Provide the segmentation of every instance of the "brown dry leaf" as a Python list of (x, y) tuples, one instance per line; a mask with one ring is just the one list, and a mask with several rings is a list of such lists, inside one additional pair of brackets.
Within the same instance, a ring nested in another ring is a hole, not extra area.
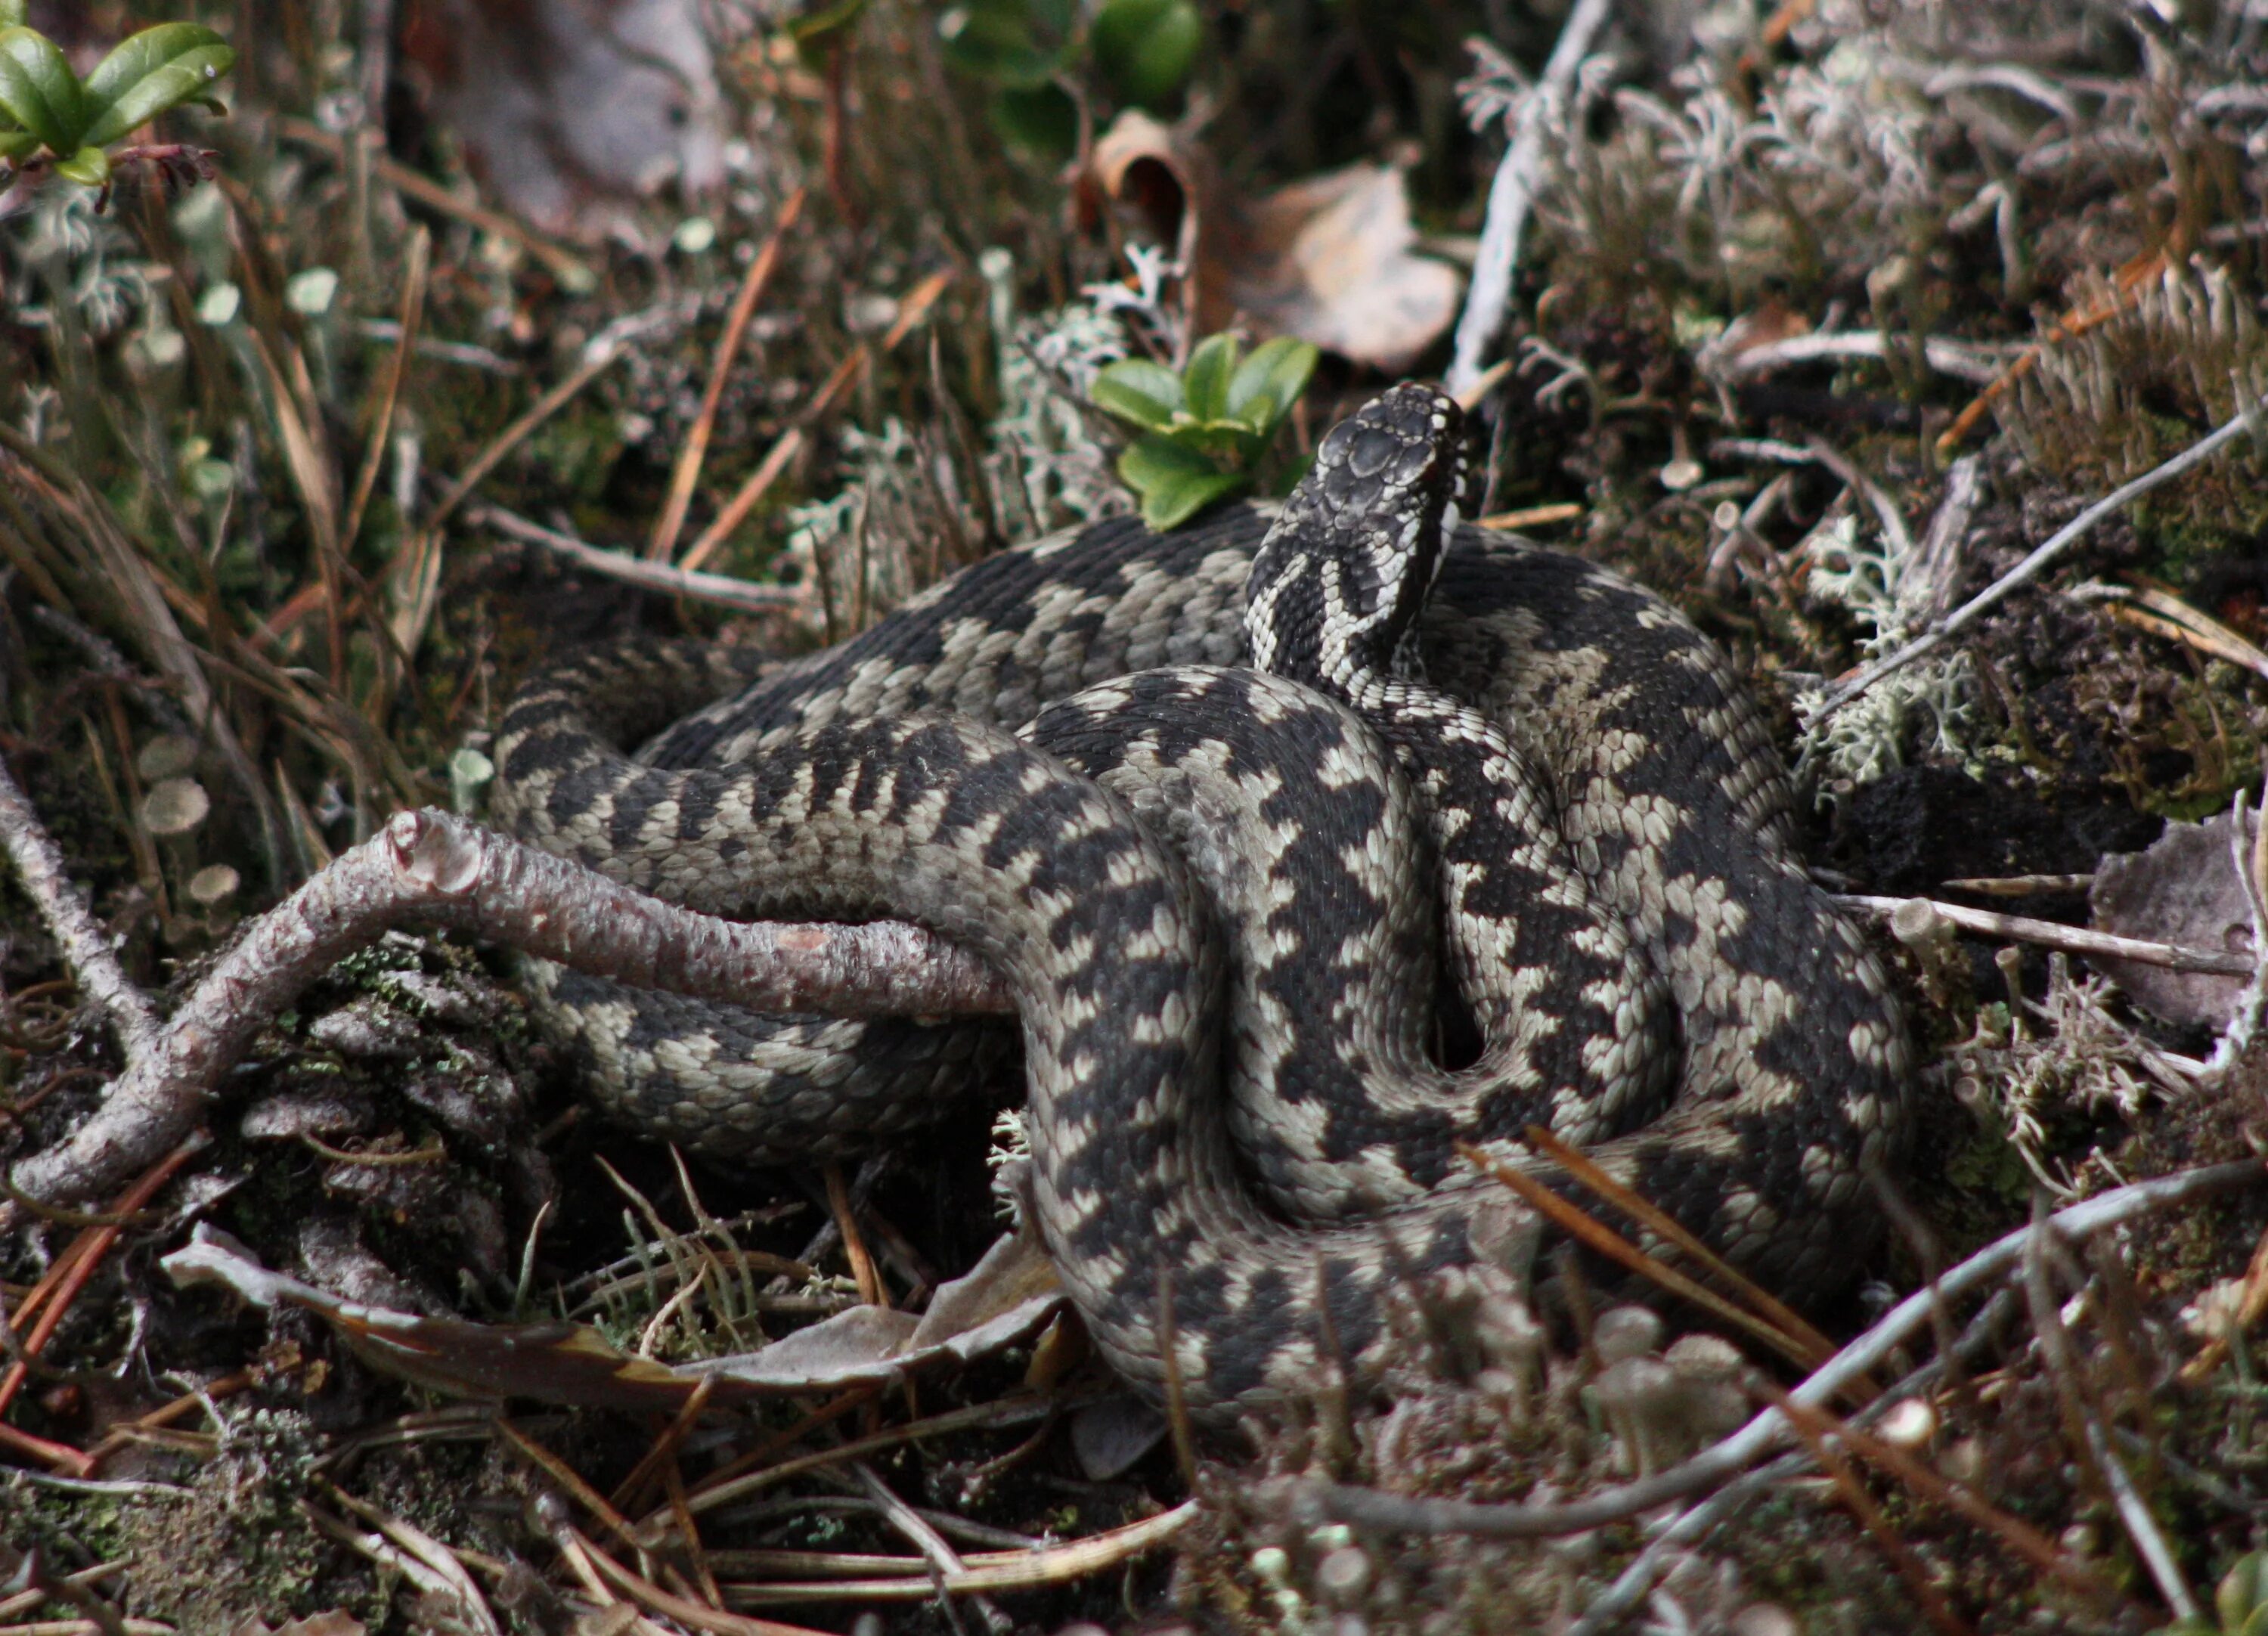
[[(2140, 853), (2105, 856), (2098, 863), (2090, 893), (2091, 921), (2096, 929), (2134, 939), (2246, 954), (2252, 953), (2253, 935), (2246, 895), (2232, 857), (2232, 815), (2223, 813), (2201, 824), (2170, 822), (2157, 842)], [(2247, 979), (2239, 976), (2180, 971), (2090, 955), (2089, 960), (2145, 1008), (2171, 1022), (2226, 1027), (2246, 990)]]
[(749, 1352), (674, 1368), (622, 1351), (591, 1326), (567, 1323), (492, 1325), (354, 1301), (264, 1268), (246, 1247), (222, 1232), (200, 1224), (188, 1246), (160, 1262), (178, 1286), (217, 1282), (256, 1307), (302, 1307), (321, 1317), (361, 1359), (385, 1373), (455, 1396), (492, 1399), (517, 1397), (572, 1406), (674, 1410), (706, 1374), (716, 1377), (716, 1397), (728, 1401), (791, 1391), (836, 1390), (853, 1384), (893, 1382), (930, 1363), (966, 1363), (1026, 1338), (1057, 1314), (1064, 1298), (1043, 1246), (1028, 1232), (1004, 1235), (967, 1275), (939, 1287), (926, 1315), (858, 1306)]
[(1086, 180), (1087, 188), (1132, 213), (1192, 271), (1185, 294), (1194, 335), (1226, 329), (1241, 313), (1264, 335), (1290, 335), (1391, 374), (1406, 367), (1454, 322), (1462, 280), (1452, 268), (1412, 254), (1416, 240), (1402, 172), (1366, 163), (1313, 176), (1253, 202), (1240, 198), (1222, 183), (1206, 152), (1193, 141), (1138, 112), (1129, 111), (1094, 144)]
[(521, 1397), (564, 1405), (668, 1411), (680, 1407), (698, 1383), (696, 1377), (618, 1350), (593, 1327), (563, 1323), (489, 1326), (455, 1318), (431, 1317), (351, 1301), (267, 1269), (239, 1242), (201, 1223), (188, 1245), (159, 1263), (180, 1286), (217, 1282), (257, 1307), (296, 1306), (311, 1311), (328, 1323), (361, 1359), (381, 1371), (451, 1395), (480, 1398)]
[(634, 205), (674, 179), (688, 195), (711, 192), (722, 182), (725, 127), (721, 98), (696, 0), (412, 0), (402, 28), (404, 59), (424, 73), (438, 115), (457, 130), (475, 171), (502, 204), (547, 232), (588, 241), (617, 235), (642, 238)]
[(742, 1384), (773, 1389), (836, 1390), (858, 1384), (890, 1382), (921, 1367), (937, 1362), (967, 1363), (1027, 1338), (1058, 1311), (1064, 1298), (1052, 1263), (1034, 1233), (1003, 1234), (967, 1275), (939, 1286), (926, 1313), (920, 1316), (872, 1306), (856, 1307), (773, 1342), (761, 1351), (691, 1367)]

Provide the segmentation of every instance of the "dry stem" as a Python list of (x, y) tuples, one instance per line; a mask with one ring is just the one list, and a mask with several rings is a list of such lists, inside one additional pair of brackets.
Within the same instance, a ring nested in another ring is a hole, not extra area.
[(337, 960), (404, 922), (460, 931), (622, 982), (773, 1010), (825, 1010), (845, 1015), (998, 1014), (1012, 1009), (1005, 985), (981, 961), (936, 936), (895, 922), (860, 927), (725, 922), (651, 899), (567, 862), (508, 842), (467, 821), (431, 810), (396, 813), (379, 836), (349, 852), (255, 924), (204, 979), (158, 1038), (112, 1086), (98, 1112), (67, 1141), (18, 1163), (13, 1184), (37, 1200), (82, 1198), (145, 1167), (194, 1127), (225, 1071), (261, 1028)]

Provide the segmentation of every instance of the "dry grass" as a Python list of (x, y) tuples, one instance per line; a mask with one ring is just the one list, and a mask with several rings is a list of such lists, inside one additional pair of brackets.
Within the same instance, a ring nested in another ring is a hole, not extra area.
[[(467, 950), (402, 940), (351, 964), (264, 1043), (206, 1153), (115, 1221), (57, 1220), (0, 1246), (14, 1345), (40, 1354), (7, 1393), (6, 1459), (110, 1486), (42, 1488), (0, 1474), (0, 1583), (30, 1546), (81, 1608), (0, 1595), (0, 1618), (78, 1618), (88, 1595), (195, 1631), (342, 1606), (388, 1628), (556, 1630), (611, 1603), (670, 1630), (782, 1617), (840, 1629), (871, 1589), (774, 1607), (758, 1581), (954, 1580), (1028, 1627), (1079, 1618), (1303, 1633), (1563, 1627), (1638, 1584), (1623, 1624), (1656, 1631), (2154, 1630), (2268, 1537), (2253, 1324), (2268, 1305), (2260, 1199), (2241, 1197), (2037, 1253), (1909, 1345), (1882, 1381), (1920, 1370), (1928, 1424), (1852, 1452), (1753, 1483), (1669, 1544), (1631, 1521), (1525, 1541), (1388, 1534), (1309, 1520), (1293, 1501), (1311, 1478), (1483, 1501), (1562, 1501), (1673, 1462), (1718, 1429), (1702, 1408), (1794, 1378), (1771, 1352), (1691, 1389), (1695, 1421), (1647, 1433), (1618, 1408), (1616, 1366), (1616, 1294), (1560, 1264), (1531, 1322), (1488, 1290), (1410, 1296), (1410, 1352), (1391, 1409), (1331, 1394), (1261, 1435), (1256, 1459), (1206, 1456), (1176, 1566), (1115, 1554), (1184, 1496), (1169, 1446), (1104, 1481), (1083, 1476), (1057, 1426), (1103, 1380), (1071, 1334), (950, 1381), (675, 1419), (439, 1407), (375, 1374), (304, 1319), (262, 1324), (153, 1276), (192, 1209), (356, 1300), (482, 1317), (577, 1316), (668, 1360), (744, 1346), (879, 1288), (902, 1303), (972, 1257), (989, 1228), (980, 1132), (918, 1176), (699, 1178), (589, 1127), (502, 985)], [(1078, 401), (1097, 366), (1145, 343), (1145, 314), (1080, 292), (1128, 271), (1116, 233), (1079, 233), (1057, 175), (1004, 153), (913, 0), (873, 0), (837, 102), (777, 33), (746, 28), (720, 56), (742, 150), (686, 250), (655, 203), (656, 251), (556, 246), (472, 206), (441, 138), (380, 157), (321, 123), (356, 73), (352, 6), (203, 7), (249, 41), (230, 117), (182, 124), (219, 154), (220, 181), (182, 199), (50, 191), (0, 236), (0, 743), (146, 986), (191, 976), (233, 926), (406, 803), (476, 800), (482, 735), (515, 676), (541, 650), (637, 626), (719, 628), (788, 645), (837, 638), (1001, 542), (1120, 508), (1106, 431)], [(2216, 812), (2261, 778), (2268, 683), (2235, 663), (2049, 590), (2014, 597), (1953, 654), (1799, 741), (1794, 710), (1822, 679), (1900, 645), (2102, 491), (2192, 442), (2263, 388), (2268, 59), (2244, 10), (1985, 3), (1952, 11), (1824, 1), (1705, 13), (1698, 42), (1627, 41), (1553, 134), (1496, 478), (1499, 509), (1554, 507), (1556, 542), (1628, 567), (1693, 610), (1783, 712), (1818, 807), (1815, 851), (1866, 890), (1920, 891), (1962, 876), (2082, 873), (2156, 814)], [(1952, 943), (1901, 952), (1927, 1058), (1922, 1151), (1868, 1292), (1819, 1321), (1833, 1338), (2055, 1198), (2250, 1152), (2268, 1071), (2247, 1058), (2212, 1087), (2188, 1070), (2212, 1042), (2154, 1023), (2064, 961)], [(1493, 148), (1456, 122), (1457, 36), (1499, 20), (1490, 7), (1218, 8), (1215, 151), (1255, 186), (1414, 141), (1421, 215), (1447, 237), (1476, 228)], [(2073, 571), (2175, 596), (2252, 645), (2268, 638), (2259, 453), (2249, 448), (2156, 494), (2088, 543)], [(13, 1158), (63, 1131), (109, 1066), (26, 903), (0, 884), (0, 1143)], [(598, 546), (791, 587), (770, 617), (628, 592), (483, 520), (489, 506)], [(1952, 559), (1927, 554), (1948, 458), (1982, 453), (1984, 497)], [(207, 797), (200, 822), (161, 835), (151, 790), (188, 779)], [(1307, 409), (1316, 428), (1371, 384), (1327, 371)], [(106, 0), (85, 19), (97, 33), (186, 8)], [(1484, 59), (1466, 103), (1492, 120), (1513, 86)], [(1094, 1536), (1089, 1554), (994, 1561), (1040, 1538)]]

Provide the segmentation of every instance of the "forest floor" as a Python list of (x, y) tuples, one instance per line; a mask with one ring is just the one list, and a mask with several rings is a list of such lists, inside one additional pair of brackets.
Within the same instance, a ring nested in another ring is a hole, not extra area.
[[(1489, 521), (1627, 572), (1687, 612), (1747, 674), (1797, 773), (1805, 857), (1895, 967), (1920, 1056), (1917, 1152), (1881, 1201), (1891, 1228), (1849, 1297), (1778, 1351), (1704, 1308), (1665, 1308), (1742, 1356), (1647, 1422), (1601, 1389), (1664, 1338), (1630, 1308), (1594, 1313), (1572, 1271), (1523, 1375), (1417, 1340), (1394, 1406), (1329, 1400), (1246, 1446), (1190, 1441), (1122, 1394), (1060, 1314), (889, 1385), (823, 1361), (797, 1385), (745, 1396), (660, 1368), (749, 1352), (880, 1296), (907, 1309), (974, 1264), (1000, 1230), (984, 1117), (831, 1174), (711, 1167), (604, 1126), (529, 1023), (505, 959), (466, 937), (389, 932), (282, 1006), (161, 1160), (70, 1200), (0, 1203), (0, 1631), (504, 1631), (1193, 1628), (1242, 1631), (2092, 1632), (2253, 1628), (2247, 1554), (2268, 1546), (2268, 1404), (2249, 1331), (2268, 1310), (2268, 1193), (2254, 1179), (2267, 1084), (2252, 915), (2224, 815), (2259, 794), (2268, 731), (2268, 431), (2241, 430), (2268, 393), (2268, 43), (2247, 7), (2069, 3), (1660, 8), (1599, 36), (1562, 96), (1525, 93), (1568, 18), (1484, 4), (1200, 7), (1205, 49), (1152, 99), (1180, 124), (1131, 122), (1093, 41), (1052, 65), (1070, 156), (1039, 150), (1055, 108), (909, 0), (829, 9), (791, 30), (718, 3), (704, 196), (503, 209), (467, 176), (481, 101), (409, 51), (373, 60), (391, 5), (204, 4), (239, 47), (225, 114), (176, 116), (215, 175), (187, 189), (128, 174), (107, 201), (61, 180), (0, 197), (0, 749), (136, 991), (177, 1006), (258, 917), (411, 807), (477, 813), (499, 710), (541, 655), (641, 630), (814, 648), (998, 546), (1133, 507), (1114, 465), (1129, 433), (1086, 396), (1114, 358), (1179, 363), (1241, 302), (1323, 342), (1325, 357), (1256, 480), (1278, 488), (1322, 432), (1392, 378), (1450, 367), (1447, 272), (1470, 273), (1508, 128), (1531, 128), (1534, 190), (1492, 394)], [(122, 1016), (15, 875), (0, 881), (0, 1161), (53, 1153), (126, 1066)], [(1596, 1518), (1549, 1511), (1672, 1471), (1937, 1279), (1944, 1295), (1773, 1447)], [(533, 123), (626, 165), (651, 136), (556, 87)], [(2235, 424), (2225, 447), (2087, 524), (2037, 574), (2014, 571), (2094, 503)], [(1351, 1491), (1495, 1507), (1392, 1525), (1327, 1514)], [(98, 41), (195, 7), (103, 0), (53, 26)], [(996, 0), (956, 13), (970, 29), (1053, 15)], [(194, 1234), (239, 1285), (178, 1278)], [(1269, 192), (1329, 173), (1340, 216)], [(526, 66), (497, 35), (494, 109)], [(2116, 1225), (2056, 1231), (2092, 1200)]]

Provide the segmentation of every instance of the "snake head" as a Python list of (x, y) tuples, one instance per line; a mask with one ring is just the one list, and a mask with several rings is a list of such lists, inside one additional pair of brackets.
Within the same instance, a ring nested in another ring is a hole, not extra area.
[(1462, 411), (1454, 399), (1432, 386), (1404, 382), (1373, 399), (1324, 436), (1311, 470), (1289, 497), (1256, 555), (1248, 583), (1246, 621), (1256, 667), (1299, 680), (1344, 689), (1359, 674), (1416, 676), (1418, 616), (1436, 580), (1469, 477)]

